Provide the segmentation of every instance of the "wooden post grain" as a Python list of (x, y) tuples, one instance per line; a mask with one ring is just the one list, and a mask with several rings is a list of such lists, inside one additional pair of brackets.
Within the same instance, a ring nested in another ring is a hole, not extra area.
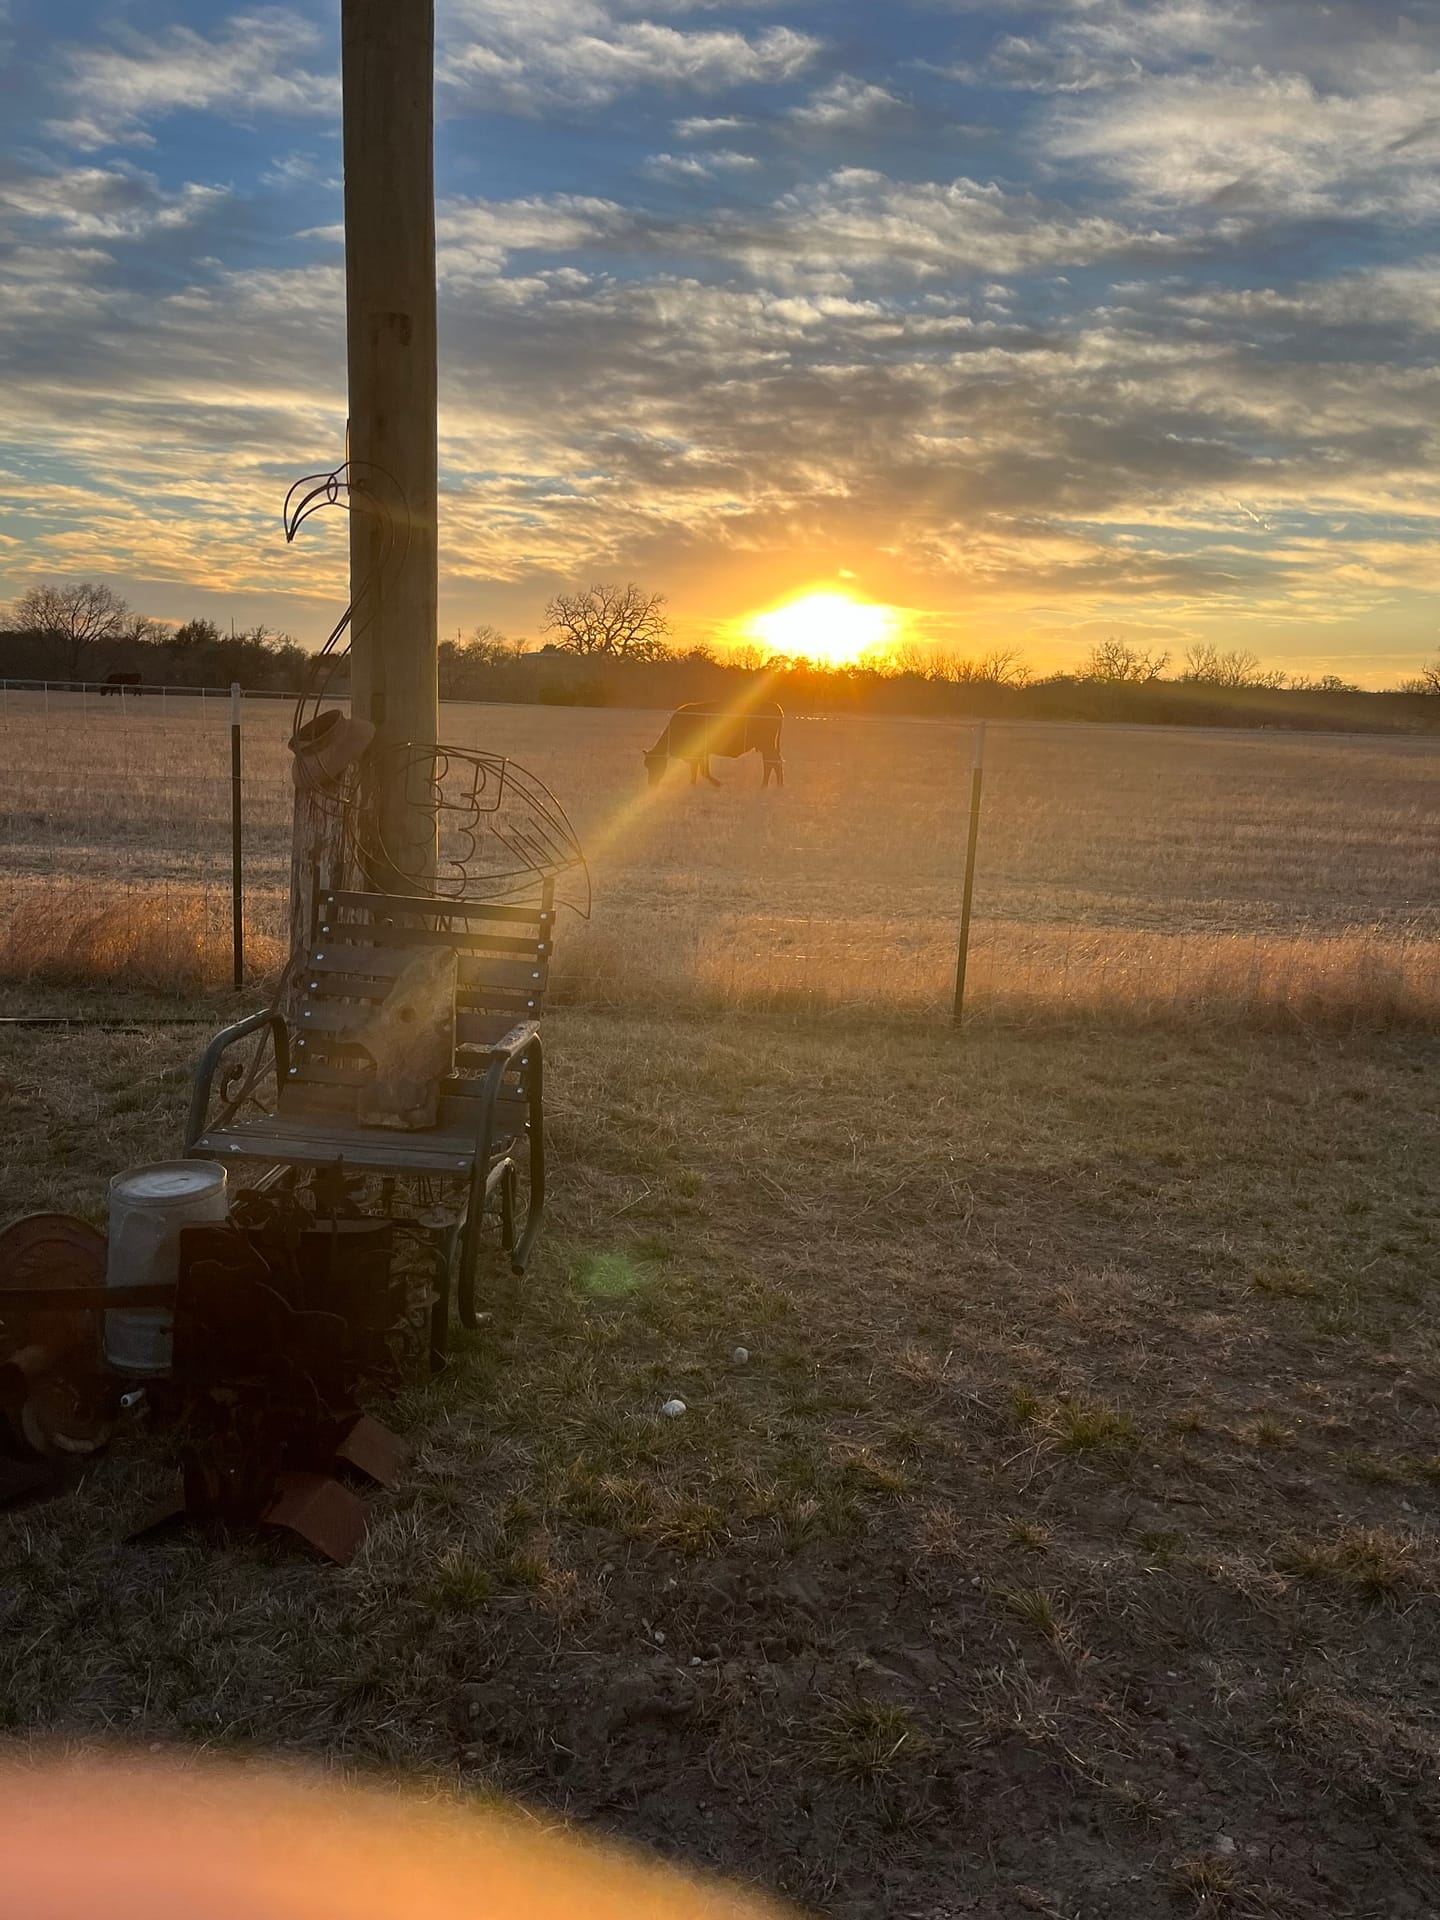
[(375, 725), (374, 838), (369, 884), (383, 891), (422, 892), (435, 867), (435, 827), (427, 765), (406, 754), (407, 747), (434, 745), (438, 732), (437, 641), (437, 542), (436, 295), (433, 159), (434, 0), (341, 0), (348, 350), (353, 714)]
[(290, 956), (278, 999), (282, 1010), (291, 1021), (297, 1019), (305, 988), (304, 970), (314, 936), (315, 905), (322, 891), (356, 886), (359, 878), (352, 869), (353, 845), (346, 831), (346, 807), (352, 802), (360, 765), (375, 736), (372, 725), (330, 708), (303, 726), (290, 740), (294, 797), (290, 899)]

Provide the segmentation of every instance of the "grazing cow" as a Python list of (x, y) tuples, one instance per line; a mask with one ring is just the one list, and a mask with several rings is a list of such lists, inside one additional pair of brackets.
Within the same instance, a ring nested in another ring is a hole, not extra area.
[(778, 787), (784, 785), (784, 770), (780, 747), (783, 712), (777, 704), (767, 703), (748, 710), (725, 711), (690, 703), (676, 709), (656, 743), (642, 755), (651, 787), (659, 783), (671, 758), (686, 761), (690, 766), (692, 786), (702, 778), (719, 786), (710, 769), (711, 756), (736, 757), (755, 750), (761, 754), (763, 767), (762, 789), (774, 778)]
[(142, 674), (138, 671), (115, 671), (107, 675), (100, 688), (101, 696), (110, 693), (120, 693), (122, 689), (134, 688), (138, 690), (142, 682)]

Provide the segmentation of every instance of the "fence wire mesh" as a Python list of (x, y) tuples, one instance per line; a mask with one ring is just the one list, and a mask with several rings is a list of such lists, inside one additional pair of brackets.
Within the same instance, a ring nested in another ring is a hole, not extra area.
[[(975, 1013), (1432, 1020), (1440, 1010), (1440, 910), (1436, 904), (1440, 747), (1428, 737), (1254, 734), (990, 723), (966, 1004)], [(448, 704), (442, 710), (446, 743), (510, 755), (555, 790), (590, 857), (594, 914), (561, 925), (555, 979), (559, 996), (595, 1004), (867, 1008), (942, 1015), (950, 1009), (970, 780), (970, 729), (943, 722), (790, 716), (785, 723), (786, 788), (762, 791), (752, 762), (714, 762), (721, 787), (691, 787), (683, 767), (650, 790), (640, 758), (664, 720), (651, 712)], [(225, 692), (95, 693), (0, 688), (0, 993), (8, 1010), (107, 984), (188, 990), (227, 984), (231, 968), (230, 733)], [(246, 954), (257, 992), (284, 957), (291, 815), (288, 702), (253, 698), (244, 701), (242, 783)]]

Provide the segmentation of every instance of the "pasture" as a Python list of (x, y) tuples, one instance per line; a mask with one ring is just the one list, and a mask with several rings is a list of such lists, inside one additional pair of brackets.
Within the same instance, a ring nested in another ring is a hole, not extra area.
[[(1440, 1012), (1440, 747), (1431, 739), (990, 725), (970, 980), (976, 1011), (1150, 1019), (1426, 1020)], [(971, 748), (968, 728), (927, 722), (788, 718), (785, 790), (761, 792), (758, 759), (715, 763), (723, 787), (692, 789), (682, 768), (648, 791), (641, 760), (664, 716), (582, 709), (451, 705), (442, 710), (449, 738), (510, 755), (555, 788), (591, 859), (595, 905), (589, 924), (569, 921), (556, 983), (563, 999), (584, 1004), (933, 1012), (946, 1006), (953, 977)], [(0, 729), (0, 978), (225, 978), (229, 964), (229, 763), (224, 700), (91, 701), (11, 693)], [(252, 700), (245, 712), (245, 837), (250, 950), (257, 967), (274, 961), (288, 867), (288, 707)]]
[[(969, 748), (962, 729), (790, 721), (785, 791), (760, 793), (758, 766), (717, 767), (723, 791), (643, 784), (652, 714), (448, 708), (447, 720), (551, 780), (593, 854), (594, 917), (560, 923), (561, 1002), (549, 1020), (554, 1210), (521, 1308), (466, 1340), (451, 1371), (381, 1410), (420, 1450), (359, 1560), (340, 1573), (247, 1537), (122, 1541), (161, 1483), (165, 1443), (137, 1426), (65, 1501), (0, 1517), (0, 1724), (11, 1735), (295, 1757), (461, 1799), (497, 1793), (856, 1920), (1227, 1914), (1240, 1920), (1419, 1919), (1439, 1903), (1440, 1395), (1434, 1315), (1440, 1216), (1434, 748), (1418, 742), (992, 728), (978, 896), (977, 1010), (1026, 1016), (946, 1027)], [(113, 714), (71, 751), (12, 706), (5, 766), (10, 1005), (205, 1012), (214, 996), (174, 994), (188, 967), (226, 971), (226, 753), (221, 716)], [(0, 1037), (0, 1217), (53, 1206), (101, 1220), (111, 1171), (176, 1151), (198, 1032), (162, 1023), (134, 1031), (12, 1029)], [(276, 928), (286, 820), (283, 709), (247, 715), (254, 932)], [(148, 953), (163, 1000), (130, 991)]]

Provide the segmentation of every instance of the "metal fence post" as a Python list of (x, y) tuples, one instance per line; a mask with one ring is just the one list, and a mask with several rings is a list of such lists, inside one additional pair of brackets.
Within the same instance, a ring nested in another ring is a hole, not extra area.
[(241, 729), (242, 691), (240, 683), (232, 683), (230, 689), (232, 873), (232, 915), (233, 983), (237, 991), (244, 987), (243, 876), (242, 872), (243, 844)]
[(970, 935), (974, 878), (980, 816), (986, 722), (982, 719), (975, 724), (970, 807), (952, 1020), (957, 1027), (962, 1023)]

